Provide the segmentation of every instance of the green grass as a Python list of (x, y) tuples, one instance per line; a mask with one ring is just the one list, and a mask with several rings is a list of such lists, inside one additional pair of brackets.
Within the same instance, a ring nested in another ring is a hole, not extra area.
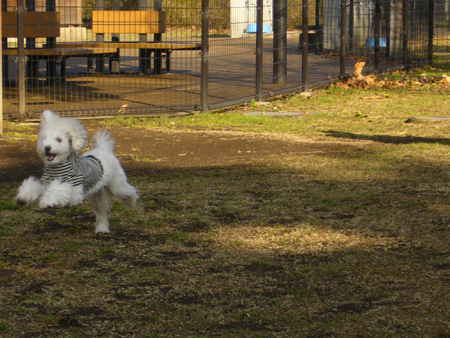
[[(388, 88), (375, 88), (371, 90), (361, 89), (341, 89), (334, 87), (314, 91), (313, 97), (305, 97), (301, 95), (290, 95), (273, 100), (269, 105), (260, 106), (253, 104), (225, 112), (221, 112), (182, 117), (162, 117), (150, 119), (128, 118), (121, 117), (103, 122), (107, 125), (112, 126), (123, 125), (133, 127), (142, 127), (152, 129), (177, 130), (203, 130), (278, 133), (311, 136), (322, 136), (335, 130), (354, 134), (355, 139), (360, 134), (367, 134), (367, 138), (388, 135), (395, 137), (405, 133), (410, 136), (419, 136), (426, 137), (433, 134), (435, 128), (446, 128), (440, 124), (435, 124), (434, 128), (424, 128), (417, 124), (404, 124), (408, 118), (420, 116), (447, 116), (450, 99), (448, 86), (430, 83), (425, 85), (392, 86)], [(423, 74), (428, 78), (441, 77), (444, 72), (450, 73), (449, 69), (426, 68), (407, 72), (398, 72), (391, 74), (383, 74), (378, 77), (383, 80), (411, 82), (407, 79), (421, 78)], [(303, 112), (309, 114), (305, 117), (295, 119), (283, 118), (270, 118), (266, 116), (245, 116), (244, 114), (251, 111), (258, 111)]]

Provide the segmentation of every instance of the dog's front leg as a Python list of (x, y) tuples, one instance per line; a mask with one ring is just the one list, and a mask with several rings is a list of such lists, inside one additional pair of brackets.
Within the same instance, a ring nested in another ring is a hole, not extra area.
[(37, 204), (41, 195), (45, 189), (45, 185), (41, 184), (38, 178), (32, 177), (27, 178), (29, 179), (24, 180), (19, 188), (18, 193), (15, 199), (17, 204), (26, 205)]
[(49, 184), (43, 192), (39, 201), (39, 208), (56, 207), (60, 207), (69, 205), (73, 205), (72, 200), (76, 197), (76, 193), (73, 186), (69, 183), (58, 180), (54, 180)]
[(108, 218), (109, 206), (105, 191), (104, 189), (103, 189), (88, 197), (94, 209), (96, 216), (96, 224), (95, 233), (110, 233)]

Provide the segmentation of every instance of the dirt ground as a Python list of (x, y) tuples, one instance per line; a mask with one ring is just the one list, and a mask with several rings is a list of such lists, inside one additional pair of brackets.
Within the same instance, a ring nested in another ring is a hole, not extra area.
[[(339, 144), (321, 143), (304, 144), (299, 148), (297, 143), (280, 140), (274, 140), (260, 135), (251, 136), (237, 132), (226, 132), (178, 131), (172, 132), (120, 127), (114, 127), (111, 131), (116, 142), (115, 152), (121, 161), (124, 168), (129, 175), (139, 175), (139, 172), (153, 169), (190, 168), (216, 166), (225, 167), (233, 165), (250, 165), (255, 164), (270, 157), (284, 156), (292, 153), (328, 152), (343, 151)], [(42, 166), (35, 149), (36, 142), (25, 140), (18, 142), (4, 142), (7, 138), (0, 139), (0, 180), (21, 180), (31, 175), (39, 175), (42, 170)], [(90, 138), (96, 131), (106, 127), (95, 121), (84, 121), (83, 124), (87, 127)], [(37, 123), (33, 127), (33, 133), (37, 135), (39, 127)], [(5, 128), (6, 133), (9, 128)]]
[[(380, 154), (378, 147), (398, 152), (400, 137), (379, 142), (369, 138), (307, 137), (228, 131), (185, 130), (161, 130), (115, 126), (110, 128), (116, 143), (115, 151), (133, 184), (139, 189), (140, 199), (134, 210), (112, 202), (110, 217), (112, 227), (109, 235), (94, 234), (95, 218), (90, 208), (82, 206), (49, 210), (17, 207), (12, 200), (21, 180), (31, 175), (39, 176), (43, 168), (35, 149), (38, 124), (31, 126), (31, 137), (10, 133), (0, 140), (0, 265), (0, 337), (358, 337), (449, 337), (449, 303), (450, 268), (448, 194), (448, 162), (422, 161), (406, 152), (407, 156), (390, 162), (386, 151)], [(98, 121), (82, 121), (91, 136), (104, 126)], [(436, 144), (432, 154), (447, 151), (444, 145)]]

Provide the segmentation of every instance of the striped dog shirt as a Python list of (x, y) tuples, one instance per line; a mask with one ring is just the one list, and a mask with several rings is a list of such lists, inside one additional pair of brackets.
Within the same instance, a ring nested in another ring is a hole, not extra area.
[(48, 184), (54, 180), (60, 180), (69, 183), (73, 186), (83, 185), (83, 190), (87, 191), (100, 181), (103, 175), (103, 168), (101, 162), (95, 157), (91, 155), (85, 156), (80, 156), (77, 154), (72, 152), (69, 156), (66, 162), (52, 166), (47, 166), (44, 170), (43, 174), (40, 180), (42, 184)]

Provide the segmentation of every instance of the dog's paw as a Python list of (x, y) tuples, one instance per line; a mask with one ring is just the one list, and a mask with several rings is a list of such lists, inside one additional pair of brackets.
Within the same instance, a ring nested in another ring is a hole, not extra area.
[(62, 182), (59, 180), (54, 180), (47, 186), (45, 190), (42, 194), (38, 204), (40, 208), (57, 207), (62, 207), (72, 205), (72, 201), (79, 201), (77, 191), (71, 184), (66, 182)]
[(97, 224), (95, 229), (95, 233), (97, 234), (106, 233), (104, 234), (109, 233), (110, 233), (109, 226), (107, 225), (101, 224)]
[(45, 187), (39, 182), (39, 180), (34, 177), (29, 177), (28, 179), (24, 180), (22, 184), (19, 188), (18, 193), (15, 199), (16, 203), (20, 205), (30, 205), (36, 203), (39, 199)]
[(54, 201), (49, 201), (45, 199), (41, 199), (38, 204), (38, 207), (42, 209), (51, 208), (56, 206), (56, 203), (52, 202)]

